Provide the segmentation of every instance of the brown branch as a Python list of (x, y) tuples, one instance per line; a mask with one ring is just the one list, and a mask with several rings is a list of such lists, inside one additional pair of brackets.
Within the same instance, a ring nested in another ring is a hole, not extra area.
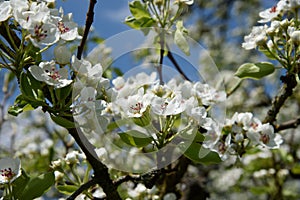
[(142, 180), (141, 175), (128, 175), (121, 177), (114, 181), (114, 185), (118, 186), (125, 182), (131, 181), (135, 183), (137, 183), (141, 181)]
[(283, 82), (283, 85), (281, 90), (277, 96), (274, 99), (272, 103), (272, 105), (267, 114), (263, 122), (265, 123), (269, 123), (273, 125), (276, 120), (276, 117), (284, 103), (293, 93), (293, 89), (297, 86), (297, 82), (294, 74), (288, 74), (286, 75), (281, 77), (281, 81)]
[(69, 200), (73, 200), (78, 196), (84, 191), (88, 189), (96, 184), (96, 180), (95, 179), (91, 179), (91, 180), (80, 186), (71, 196), (66, 199)]
[(182, 75), (184, 79), (190, 81), (190, 80), (186, 75), (177, 62), (173, 56), (172, 52), (171, 51), (167, 45), (167, 49), (168, 51), (167, 56), (174, 65), (178, 72)]
[(98, 2), (95, 0), (90, 0), (88, 11), (86, 16), (86, 20), (85, 27), (82, 39), (80, 45), (78, 46), (77, 57), (79, 60), (81, 59), (85, 44), (90, 30), (90, 28), (93, 22), (94, 18), (94, 10), (95, 4)]
[(285, 122), (284, 123), (275, 125), (275, 132), (278, 132), (284, 130), (293, 128), (297, 128), (300, 124), (300, 117), (299, 117), (296, 119)]
[(93, 179), (95, 179), (95, 182), (101, 186), (104, 192), (107, 196), (107, 199), (120, 200), (121, 200), (121, 198), (118, 193), (117, 190), (117, 186), (114, 185), (113, 181), (112, 181), (108, 172), (108, 168), (99, 160), (95, 151), (94, 152), (94, 147), (88, 140), (80, 131), (80, 129), (76, 130), (76, 128), (69, 128), (68, 130), (71, 135), (84, 153), (85, 154), (88, 161), (92, 167), (94, 171), (94, 175)]

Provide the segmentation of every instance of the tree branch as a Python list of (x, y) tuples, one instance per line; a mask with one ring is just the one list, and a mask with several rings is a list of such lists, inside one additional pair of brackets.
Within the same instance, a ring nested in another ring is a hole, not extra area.
[(80, 45), (78, 46), (77, 57), (79, 60), (81, 59), (85, 44), (90, 30), (90, 28), (93, 22), (94, 18), (94, 10), (95, 4), (98, 2), (95, 0), (90, 0), (88, 11), (86, 16), (86, 20), (85, 27), (82, 39)]
[(182, 75), (185, 80), (191, 81), (185, 74), (177, 62), (173, 56), (172, 52), (171, 52), (169, 47), (168, 46), (167, 44), (167, 49), (168, 51), (167, 56), (174, 65), (178, 72)]
[(272, 105), (267, 114), (267, 115), (264, 120), (263, 123), (269, 123), (273, 125), (276, 120), (276, 117), (284, 103), (293, 93), (293, 89), (297, 86), (297, 82), (294, 74), (288, 74), (284, 76), (283, 76), (280, 78), (283, 83), (282, 89), (281, 90), (277, 96), (274, 99), (272, 103)]
[(296, 119), (285, 122), (284, 123), (275, 125), (275, 132), (278, 132), (284, 130), (293, 128), (297, 128), (300, 124), (300, 117), (299, 117)]
[(71, 196), (66, 199), (69, 200), (76, 200), (74, 199), (84, 191), (88, 189), (94, 185), (96, 184), (96, 180), (95, 179), (91, 179), (91, 180), (80, 186)]

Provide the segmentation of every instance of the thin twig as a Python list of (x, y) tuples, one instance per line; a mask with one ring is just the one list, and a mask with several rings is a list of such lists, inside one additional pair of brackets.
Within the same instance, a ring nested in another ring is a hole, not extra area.
[(78, 46), (77, 57), (79, 60), (81, 59), (85, 44), (90, 30), (90, 28), (93, 22), (94, 18), (94, 10), (95, 4), (98, 2), (95, 0), (90, 0), (88, 11), (86, 16), (86, 20), (85, 27), (82, 39), (80, 45)]
[(299, 118), (295, 119), (285, 122), (281, 124), (275, 125), (275, 131), (278, 132), (284, 130), (293, 128), (297, 128), (300, 124), (300, 117), (297, 117)]
[(281, 77), (281, 81), (283, 82), (283, 85), (281, 90), (277, 96), (274, 99), (272, 103), (272, 105), (267, 114), (263, 122), (265, 123), (269, 123), (273, 125), (276, 120), (276, 117), (284, 103), (293, 93), (293, 89), (297, 86), (297, 82), (294, 74), (288, 74), (286, 75)]
[(160, 52), (159, 65), (157, 69), (160, 81), (160, 85), (163, 85), (164, 84), (162, 72), (163, 62), (165, 50), (164, 48), (165, 42), (164, 38), (165, 36), (163, 31), (161, 34), (160, 32)]
[(174, 57), (167, 44), (167, 49), (168, 51), (167, 56), (174, 65), (178, 72), (182, 75), (185, 80), (191, 81), (186, 75), (177, 62)]
[(71, 196), (66, 199), (69, 200), (73, 200), (78, 196), (84, 191), (88, 189), (98, 183), (97, 182), (95, 179), (92, 179), (90, 180), (79, 187)]

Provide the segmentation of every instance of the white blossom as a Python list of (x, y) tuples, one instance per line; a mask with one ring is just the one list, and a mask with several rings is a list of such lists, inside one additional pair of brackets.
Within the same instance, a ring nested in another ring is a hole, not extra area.
[(21, 166), (20, 161), (17, 157), (16, 159), (10, 158), (2, 158), (4, 159), (0, 159), (0, 184), (4, 184), (13, 182), (14, 180), (20, 176), (21, 176)]
[(47, 84), (55, 87), (56, 88), (61, 88), (66, 86), (72, 83), (72, 80), (69, 80), (68, 77), (68, 70), (65, 68), (61, 68), (57, 69), (54, 61), (49, 61), (51, 62), (42, 62), (38, 65), (40, 66), (34, 65), (30, 67), (29, 66), (29, 71), (30, 71), (34, 78), (40, 81), (47, 83)]

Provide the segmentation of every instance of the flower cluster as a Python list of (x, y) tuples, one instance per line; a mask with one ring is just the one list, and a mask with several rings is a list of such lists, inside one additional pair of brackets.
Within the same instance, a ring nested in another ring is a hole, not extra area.
[(281, 0), (273, 7), (265, 10), (259, 13), (259, 16), (262, 18), (257, 22), (265, 24), (258, 26), (254, 26), (250, 34), (244, 37), (244, 42), (242, 45), (242, 47), (248, 50), (257, 48), (267, 56), (274, 59), (278, 60), (283, 67), (289, 70), (294, 70), (299, 61), (297, 60), (299, 59), (297, 55), (299, 55), (298, 48), (300, 41), (300, 34), (298, 17), (297, 13), (300, 6), (300, 2), (296, 0)]
[(199, 82), (194, 83), (187, 81), (177, 80), (176, 78), (172, 79), (163, 85), (160, 85), (155, 72), (149, 75), (145, 73), (141, 73), (129, 78), (125, 81), (121, 76), (113, 80), (114, 86), (111, 91), (113, 99), (109, 106), (111, 112), (130, 118), (133, 117), (137, 118), (143, 116), (146, 111), (150, 108), (152, 113), (158, 116), (165, 116), (176, 115), (184, 113), (199, 123), (203, 125), (202, 117), (206, 116), (205, 108), (214, 104), (226, 100), (226, 93), (222, 91), (218, 91), (207, 84), (203, 84)]
[(64, 15), (62, 9), (61, 10), (50, 8), (48, 1), (33, 1), (13, 0), (8, 1), (0, 1), (0, 11), (1, 15), (0, 22), (6, 21), (10, 18), (12, 18), (21, 26), (23, 30), (27, 30), (28, 32), (25, 38), (29, 38), (34, 45), (38, 47), (45, 45), (51, 45), (58, 42), (61, 39), (65, 41), (71, 41), (79, 38), (77, 25), (73, 22), (72, 18), (72, 14)]
[(228, 120), (222, 130), (222, 137), (218, 143), (217, 147), (219, 152), (226, 156), (231, 155), (238, 155), (242, 156), (246, 151), (249, 147), (258, 146), (264, 148), (272, 149), (279, 148), (279, 146), (282, 142), (281, 135), (274, 133), (274, 127), (268, 123), (263, 124), (258, 118), (254, 117), (252, 113), (247, 112), (245, 113), (235, 113), (232, 118)]

